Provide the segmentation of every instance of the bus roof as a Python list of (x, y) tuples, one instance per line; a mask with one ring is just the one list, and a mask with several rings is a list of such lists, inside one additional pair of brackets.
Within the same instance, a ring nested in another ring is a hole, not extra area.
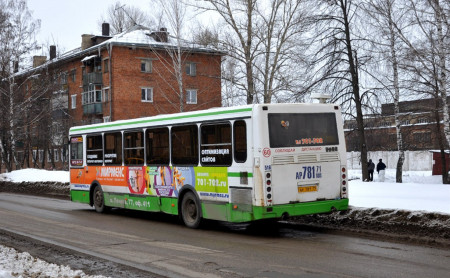
[(222, 119), (239, 118), (251, 117), (254, 109), (261, 106), (322, 106), (335, 106), (332, 104), (302, 103), (288, 103), (284, 104), (257, 104), (241, 106), (216, 108), (170, 114), (164, 114), (155, 116), (131, 119), (114, 121), (112, 122), (71, 127), (69, 131), (69, 135), (74, 135), (95, 132), (100, 132), (125, 129), (141, 128), (150, 125), (163, 126), (169, 124), (179, 124), (199, 121), (218, 120)]

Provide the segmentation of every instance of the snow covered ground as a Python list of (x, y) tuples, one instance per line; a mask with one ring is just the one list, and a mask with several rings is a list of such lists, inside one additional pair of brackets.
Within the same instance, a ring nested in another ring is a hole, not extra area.
[(96, 278), (102, 278), (105, 276), (94, 276), (86, 275), (82, 270), (73, 270), (69, 267), (48, 263), (40, 259), (32, 257), (29, 253), (23, 252), (18, 252), (11, 248), (0, 245), (0, 278), (25, 278), (29, 277), (38, 278), (45, 278), (50, 277), (58, 278), (62, 277)]
[[(417, 211), (437, 212), (450, 214), (450, 185), (442, 184), (442, 176), (432, 176), (430, 171), (405, 171), (403, 174), (403, 184), (395, 183), (395, 169), (387, 169), (385, 182), (378, 182), (378, 176), (376, 172), (374, 175), (374, 182), (361, 182), (361, 170), (349, 170), (349, 191), (350, 205), (354, 207), (371, 208), (399, 209)], [(69, 173), (66, 171), (49, 171), (34, 169), (25, 169), (0, 175), (0, 180), (4, 180), (16, 182), (28, 182), (51, 181), (69, 183)]]
[[(441, 176), (432, 176), (430, 171), (411, 171), (403, 173), (403, 184), (395, 183), (395, 169), (386, 169), (386, 182), (378, 182), (378, 177), (375, 172), (374, 182), (361, 182), (361, 170), (349, 170), (349, 191), (350, 205), (355, 208), (374, 208), (407, 210), (412, 211), (435, 212), (446, 214), (450, 214), (450, 185), (443, 185)], [(89, 276), (80, 270), (73, 270), (66, 266), (60, 266), (48, 263), (33, 257), (26, 253), (19, 253), (13, 249), (0, 245), (0, 278), (24, 277), (94, 277), (99, 278), (103, 276)], [(69, 173), (64, 171), (49, 171), (33, 169), (26, 169), (0, 175), (0, 180), (16, 182), (37, 182), (42, 181), (69, 182)]]

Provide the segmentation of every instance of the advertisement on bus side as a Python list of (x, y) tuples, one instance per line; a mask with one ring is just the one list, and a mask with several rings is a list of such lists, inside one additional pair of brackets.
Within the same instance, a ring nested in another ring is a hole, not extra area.
[(169, 197), (178, 197), (179, 192), (184, 185), (189, 185), (195, 188), (199, 195), (208, 199), (224, 199), (229, 198), (228, 185), (228, 172), (227, 167), (198, 167), (140, 166), (133, 167), (115, 166), (91, 166), (86, 168), (85, 183), (91, 183), (96, 179), (101, 185), (110, 186), (126, 187), (123, 193), (140, 194), (146, 194), (154, 196)]

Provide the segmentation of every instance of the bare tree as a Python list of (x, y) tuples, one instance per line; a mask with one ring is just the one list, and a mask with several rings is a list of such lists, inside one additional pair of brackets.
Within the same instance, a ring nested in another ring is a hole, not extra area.
[[(318, 2), (321, 5), (316, 8), (319, 14), (316, 16), (317, 24), (316, 22), (315, 44), (318, 45), (318, 49), (313, 57), (311, 64), (316, 74), (316, 79), (310, 89), (319, 90), (331, 94), (333, 102), (341, 103), (345, 114), (356, 118), (356, 129), (359, 139), (359, 149), (361, 154), (362, 176), (364, 181), (368, 180), (367, 161), (367, 150), (365, 130), (363, 115), (364, 104), (368, 102), (369, 98), (370, 90), (361, 93), (360, 88), (360, 74), (361, 68), (364, 64), (363, 48), (360, 44), (364, 41), (354, 39), (354, 34), (363, 33), (356, 28), (361, 25), (356, 24), (358, 8), (352, 0), (330, 0)], [(360, 52), (359, 56), (356, 54)]]
[(400, 112), (399, 106), (400, 98), (400, 90), (399, 71), (400, 67), (399, 62), (399, 52), (402, 51), (401, 44), (396, 28), (402, 28), (405, 20), (405, 10), (400, 8), (398, 4), (399, 0), (368, 0), (364, 6), (364, 10), (368, 16), (368, 21), (373, 29), (373, 33), (378, 35), (366, 38), (372, 42), (374, 52), (377, 53), (379, 58), (387, 64), (386, 68), (382, 66), (380, 71), (374, 71), (373, 70), (366, 72), (382, 86), (381, 91), (387, 91), (394, 103), (394, 115), (397, 143), (397, 149), (399, 153), (396, 170), (396, 182), (402, 183), (402, 171), (405, 158), (405, 152), (401, 127)]
[(233, 1), (223, 0), (207, 0), (205, 5), (198, 5), (198, 7), (204, 10), (217, 12), (225, 23), (224, 28), (229, 27), (229, 31), (224, 29), (222, 43), (225, 49), (233, 58), (242, 63), (242, 67), (236, 68), (244, 73), (244, 82), (234, 81), (238, 82), (238, 86), (245, 88), (246, 94), (246, 100), (247, 104), (252, 104), (255, 100), (255, 94), (254, 64), (256, 57), (256, 51), (258, 42), (255, 41), (254, 23), (253, 21), (257, 14), (256, 7), (258, 0)]
[(17, 1), (5, 0), (0, 0), (0, 5), (3, 16), (3, 23), (0, 30), (0, 40), (2, 44), (0, 51), (0, 97), (1, 123), (2, 135), (0, 142), (3, 160), (6, 165), (7, 170), (11, 172), (13, 163), (19, 168), (19, 162), (17, 159), (16, 146), (20, 138), (21, 126), (23, 123), (21, 117), (26, 109), (29, 101), (33, 101), (33, 97), (25, 99), (27, 91), (22, 81), (16, 79), (15, 71), (19, 70), (19, 65), (23, 63), (26, 55), (37, 49), (37, 44), (34, 36), (40, 27), (40, 21), (33, 19), (24, 0)]
[[(438, 138), (440, 143), (441, 151), (442, 164), (445, 170), (447, 164), (444, 153), (445, 147), (450, 141), (450, 119), (447, 99), (448, 83), (448, 69), (446, 65), (448, 58), (450, 39), (449, 26), (447, 17), (450, 6), (450, 2), (437, 0), (410, 0), (405, 3), (403, 8), (408, 10), (410, 14), (410, 28), (406, 31), (394, 24), (399, 37), (408, 49), (408, 57), (404, 61), (403, 66), (410, 74), (411, 84), (410, 89), (423, 94), (428, 94), (436, 98), (436, 103), (440, 105), (441, 116), (436, 113), (436, 120), (440, 123), (442, 118), (444, 139), (440, 139), (441, 133), (438, 131)], [(448, 173), (443, 170), (443, 182), (448, 184)]]
[(119, 0), (114, 4), (109, 6), (106, 12), (106, 15), (101, 17), (100, 21), (98, 23), (100, 30), (103, 22), (108, 22), (111, 28), (110, 31), (111, 35), (119, 34), (127, 30), (136, 25), (141, 25), (149, 27), (155, 24), (149, 16), (147, 15), (140, 9), (131, 5), (123, 4)]

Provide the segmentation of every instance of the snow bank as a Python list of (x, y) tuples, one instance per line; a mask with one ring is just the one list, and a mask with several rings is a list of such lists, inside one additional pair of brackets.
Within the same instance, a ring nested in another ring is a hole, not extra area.
[(68, 171), (51, 171), (29, 168), (25, 169), (9, 172), (11, 173), (5, 173), (0, 175), (0, 180), (15, 182), (42, 182), (46, 181), (55, 182), (68, 183), (70, 179), (70, 175)]
[(14, 249), (0, 245), (0, 278), (30, 277), (37, 278), (57, 278), (61, 277), (98, 278), (102, 278), (105, 276), (96, 276), (86, 275), (82, 270), (73, 270), (69, 267), (48, 263), (40, 259), (32, 257), (29, 253), (25, 252), (22, 253), (18, 252)]
[(412, 171), (404, 172), (403, 179), (403, 183), (395, 183), (395, 170), (389, 168), (386, 172), (386, 182), (378, 182), (378, 177), (375, 172), (374, 182), (361, 182), (361, 170), (349, 170), (349, 178), (352, 179), (349, 183), (349, 193), (350, 205), (354, 207), (372, 208), (395, 209), (417, 211), (436, 212), (450, 214), (450, 185), (446, 184), (442, 184), (442, 176), (432, 176), (430, 171)]

